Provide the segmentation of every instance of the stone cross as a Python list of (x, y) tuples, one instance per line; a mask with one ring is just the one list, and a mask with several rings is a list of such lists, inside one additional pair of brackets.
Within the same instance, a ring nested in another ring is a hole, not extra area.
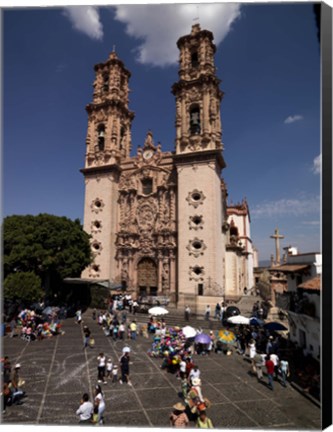
[(276, 253), (276, 265), (279, 265), (280, 263), (280, 244), (279, 240), (284, 238), (284, 236), (280, 235), (279, 232), (278, 228), (275, 229), (275, 234), (269, 237), (275, 239)]

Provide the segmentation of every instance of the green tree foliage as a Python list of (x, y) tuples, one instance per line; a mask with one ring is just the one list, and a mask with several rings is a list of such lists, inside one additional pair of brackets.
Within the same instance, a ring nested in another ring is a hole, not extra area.
[(4, 270), (4, 274), (5, 278), (12, 273), (19, 272), (32, 272), (41, 277), (43, 284), (51, 278), (62, 279), (66, 277), (79, 277), (82, 271), (91, 261), (91, 251), (89, 241), (89, 235), (84, 232), (79, 220), (73, 221), (65, 217), (60, 217), (47, 214), (40, 214), (36, 216), (29, 215), (19, 216), (17, 215), (6, 217), (3, 224)]
[(38, 301), (42, 298), (44, 293), (41, 284), (41, 278), (32, 272), (16, 272), (8, 275), (4, 282), (4, 299), (17, 300), (21, 302), (33, 302)]

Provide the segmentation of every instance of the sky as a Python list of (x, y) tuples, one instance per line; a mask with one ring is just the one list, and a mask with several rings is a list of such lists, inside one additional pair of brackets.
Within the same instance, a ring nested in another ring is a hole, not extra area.
[(320, 251), (321, 189), (320, 84), (320, 49), (312, 3), (245, 4), (225, 3), (202, 4), (182, 4), (17, 8), (4, 8), (2, 19), (2, 101), (3, 120), (2, 151), (3, 176), (2, 181), (2, 215), (49, 213), (83, 221), (84, 199), (84, 179), (80, 171), (84, 166), (87, 114), (84, 107), (92, 101), (92, 86), (94, 79), (94, 65), (106, 61), (114, 46), (118, 56), (131, 72), (129, 109), (136, 113), (132, 126), (132, 154), (136, 154), (137, 145), (143, 145), (148, 130), (152, 131), (155, 143), (160, 142), (164, 151), (173, 151), (175, 138), (175, 100), (170, 88), (178, 79), (178, 50), (176, 44), (179, 37), (190, 33), (192, 24), (199, 21), (201, 28), (212, 31), (217, 49), (215, 60), (224, 95), (221, 106), (223, 132), (224, 156), (227, 166), (222, 173), (228, 189), (228, 202), (235, 204), (246, 198), (250, 207), (252, 241), (259, 252), (259, 260), (268, 260), (275, 251), (274, 240), (270, 238), (277, 226), (284, 237), (280, 247), (295, 246), (302, 253)]

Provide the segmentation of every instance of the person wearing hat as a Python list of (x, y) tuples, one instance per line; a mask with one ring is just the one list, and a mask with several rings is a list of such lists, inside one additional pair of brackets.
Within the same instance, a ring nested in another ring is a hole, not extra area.
[(197, 377), (196, 377), (192, 379), (192, 386), (189, 391), (188, 394), (186, 401), (192, 413), (193, 414), (197, 413), (199, 405), (201, 405), (205, 403), (205, 401), (202, 394), (201, 387), (201, 379)]
[(16, 363), (18, 364), (15, 364), (14, 369), (12, 376), (11, 382), (12, 388), (12, 403), (20, 402), (19, 401), (25, 394), (25, 392), (21, 390), (20, 386), (24, 385), (24, 381), (20, 378), (19, 373), (21, 367), (20, 363)]
[(185, 427), (188, 425), (189, 421), (187, 414), (185, 412), (186, 407), (181, 403), (179, 402), (173, 406), (174, 411), (170, 414), (170, 425), (176, 427)]

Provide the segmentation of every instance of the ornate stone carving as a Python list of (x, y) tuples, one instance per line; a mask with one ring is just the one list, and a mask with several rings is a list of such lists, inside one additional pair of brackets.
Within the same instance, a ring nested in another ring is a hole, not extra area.
[(205, 267), (196, 265), (197, 266), (191, 266), (189, 269), (189, 280), (199, 281), (203, 281), (204, 279), (205, 271), (204, 273), (204, 268)]
[(189, 192), (187, 197), (186, 200), (188, 201), (189, 205), (191, 205), (195, 208), (202, 204), (206, 197), (205, 196), (202, 191), (197, 190), (199, 189), (194, 189), (193, 191)]
[(97, 199), (93, 200), (90, 206), (92, 211), (93, 212), (97, 214), (100, 213), (103, 209), (105, 205), (102, 199), (98, 198), (95, 198)]
[(203, 217), (204, 216), (200, 215), (189, 216), (189, 226), (190, 230), (196, 230), (203, 229), (203, 224), (204, 222)]
[(189, 253), (189, 255), (192, 255), (197, 258), (199, 256), (204, 254), (204, 250), (206, 249), (206, 246), (203, 240), (198, 239), (200, 238), (195, 237), (193, 240), (189, 240), (189, 242), (187, 246), (185, 247), (188, 249)]

